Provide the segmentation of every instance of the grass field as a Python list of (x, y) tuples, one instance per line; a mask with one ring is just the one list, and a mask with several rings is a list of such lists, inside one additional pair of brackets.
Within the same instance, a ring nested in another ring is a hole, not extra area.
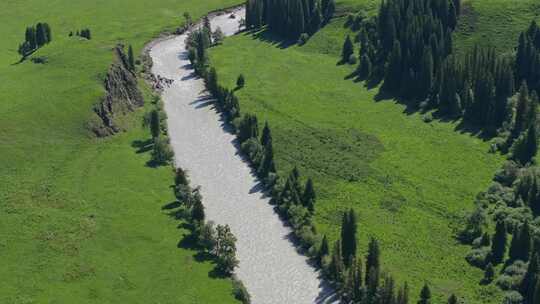
[[(278, 168), (284, 175), (296, 164), (304, 175), (314, 177), (318, 193), (316, 224), (318, 231), (337, 237), (342, 211), (353, 206), (359, 215), (359, 231), (361, 248), (365, 251), (369, 237), (377, 237), (382, 244), (383, 267), (401, 281), (408, 281), (412, 288), (411, 294), (414, 302), (424, 281), (430, 283), (437, 303), (443, 303), (451, 293), (455, 293), (470, 303), (500, 303), (501, 293), (494, 285), (483, 286), (479, 284), (483, 276), (483, 272), (468, 265), (464, 258), (469, 249), (456, 241), (455, 234), (462, 224), (462, 217), (473, 208), (473, 200), (477, 193), (486, 189), (494, 173), (502, 163), (505, 157), (488, 153), (489, 143), (471, 132), (458, 121), (423, 122), (422, 114), (411, 111), (404, 106), (378, 96), (378, 88), (367, 90), (364, 84), (345, 79), (354, 67), (336, 65), (346, 31), (343, 27), (344, 19), (337, 19), (313, 37), (302, 47), (291, 45), (266, 32), (242, 34), (211, 50), (211, 62), (216, 68), (222, 84), (232, 88), (240, 72), (246, 76), (246, 86), (237, 92), (241, 102), (242, 111), (257, 114), (260, 122), (268, 121), (272, 128)], [(496, 44), (501, 49), (509, 51), (517, 41), (517, 34), (529, 24), (534, 14), (532, 1), (477, 1), (469, 1), (476, 15), (475, 27), (467, 32), (461, 29), (454, 40), (460, 52), (475, 43)], [(373, 11), (376, 1), (353, 1), (343, 0), (337, 11), (364, 7)], [(496, 22), (501, 15), (516, 21), (509, 24)]]
[[(0, 252), (1, 266), (0, 303), (234, 303), (230, 280), (210, 278), (213, 264), (197, 259), (196, 251), (176, 247), (188, 231), (176, 228), (181, 224), (160, 208), (174, 199), (169, 187), (172, 181), (171, 167), (152, 168), (145, 166), (149, 153), (139, 153), (133, 143), (149, 139), (149, 133), (141, 128), (142, 108), (124, 121), (128, 131), (106, 139), (94, 139), (85, 126), (92, 115), (92, 107), (103, 94), (102, 81), (113, 57), (111, 50), (117, 41), (133, 44), (138, 53), (144, 44), (164, 29), (173, 29), (182, 22), (182, 13), (187, 10), (195, 19), (208, 11), (232, 5), (239, 2), (231, 0), (181, 1), (170, 0), (146, 1), (119, 0), (77, 1), (6, 0), (0, 3), (0, 16), (2, 20), (0, 50), (0, 142), (0, 185)], [(49, 22), (53, 32), (53, 42), (33, 55), (48, 57), (48, 64), (35, 64), (30, 61), (15, 65), (19, 58), (15, 51), (23, 38), (25, 27), (39, 21)], [(68, 38), (68, 32), (89, 26), (93, 37), (90, 41)]]

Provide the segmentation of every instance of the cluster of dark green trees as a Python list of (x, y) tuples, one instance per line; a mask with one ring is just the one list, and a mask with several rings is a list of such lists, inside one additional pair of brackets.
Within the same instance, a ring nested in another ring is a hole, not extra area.
[[(358, 68), (358, 73), (361, 78), (373, 80), (384, 79), (384, 89), (401, 97), (424, 99), (428, 96), (434, 84), (434, 78), (442, 63), (452, 50), (452, 31), (456, 27), (460, 6), (460, 0), (388, 0), (381, 3), (378, 17), (372, 20), (366, 20), (359, 35), (360, 45), (360, 64)], [(343, 58), (345, 62), (349, 58)]]
[(540, 91), (540, 29), (534, 20), (530, 27), (520, 35), (519, 40), (516, 57), (516, 74), (518, 79), (526, 81), (529, 86), (532, 90)]
[[(477, 198), (477, 210), (469, 217), (466, 227), (461, 235), (461, 239), (471, 243), (473, 248), (467, 256), (468, 262), (485, 270), (484, 284), (494, 281), (501, 288), (507, 291), (507, 303), (518, 303), (533, 304), (540, 300), (540, 272), (538, 266), (540, 254), (540, 235), (538, 235), (538, 221), (534, 219), (540, 215), (540, 168), (533, 166), (525, 167), (510, 159), (496, 175), (493, 183), (487, 191), (480, 194)], [(488, 214), (492, 215), (495, 226), (494, 233), (490, 237)], [(496, 272), (495, 267), (502, 264), (502, 271)]]
[[(194, 189), (190, 187), (188, 177), (185, 171), (180, 168), (177, 168), (175, 178), (174, 193), (178, 201), (182, 203), (192, 227), (192, 232), (194, 237), (201, 249), (206, 251), (212, 255), (216, 262), (216, 269), (226, 275), (232, 275), (239, 262), (236, 256), (236, 238), (231, 231), (229, 225), (217, 225), (215, 228), (213, 223), (205, 221), (205, 211), (199, 187)], [(244, 289), (243, 296), (248, 299), (250, 297)]]
[[(336, 241), (331, 250), (326, 236), (323, 237), (318, 254), (318, 262), (324, 273), (334, 284), (342, 298), (347, 303), (378, 304), (409, 304), (409, 289), (406, 282), (399, 288), (391, 275), (381, 272), (381, 251), (377, 240), (373, 237), (369, 242), (364, 264), (357, 253), (358, 249), (357, 239), (358, 223), (355, 211), (352, 209), (343, 213), (341, 228), (341, 238)], [(426, 283), (421, 291), (418, 303), (432, 303), (432, 295), (429, 287)], [(449, 304), (458, 304), (456, 295), (451, 295), (448, 301)]]
[(334, 0), (246, 0), (246, 24), (247, 28), (259, 28), (265, 25), (271, 30), (285, 37), (296, 39), (303, 34), (311, 35), (315, 33), (331, 19), (335, 10), (335, 4)]
[(169, 142), (166, 121), (167, 117), (166, 113), (163, 109), (163, 101), (157, 96), (155, 96), (153, 101), (155, 108), (148, 113), (145, 117), (144, 124), (149, 126), (152, 138), (152, 165), (163, 165), (169, 163), (173, 158), (174, 154)]
[[(89, 40), (92, 38), (91, 32), (89, 28), (86, 28), (79, 31), (78, 29), (75, 33), (75, 35), (76, 36), (85, 38)], [(73, 32), (70, 32), (69, 35), (69, 37), (73, 36), (74, 34)]]
[(18, 51), (20, 55), (24, 57), (27, 56), (39, 48), (52, 41), (52, 35), (50, 26), (46, 23), (39, 22), (34, 26), (30, 26), (26, 28), (25, 35), (25, 41), (19, 45)]

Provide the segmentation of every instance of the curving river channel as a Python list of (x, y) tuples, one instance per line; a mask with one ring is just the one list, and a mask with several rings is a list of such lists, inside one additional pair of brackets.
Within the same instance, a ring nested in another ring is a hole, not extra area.
[[(285, 303), (289, 304), (326, 303), (332, 301), (330, 292), (319, 278), (319, 273), (307, 263), (307, 259), (296, 251), (290, 240), (291, 230), (284, 225), (260, 190), (259, 183), (252, 173), (248, 165), (242, 158), (235, 144), (235, 136), (229, 132), (218, 114), (213, 107), (211, 99), (205, 90), (203, 80), (195, 76), (188, 59), (184, 44), (185, 34), (156, 42), (151, 48), (150, 55), (153, 60), (152, 74), (174, 80), (170, 86), (163, 89), (162, 96), (168, 117), (168, 129), (175, 155), (176, 165), (188, 171), (193, 186), (200, 186), (207, 218), (219, 224), (228, 224), (237, 239), (237, 255), (240, 262), (235, 274), (243, 281), (251, 295), (253, 304)], [(239, 19), (244, 16), (244, 9), (234, 11), (236, 18), (230, 18), (231, 12), (209, 18), (213, 29), (219, 26), (226, 36), (234, 35), (239, 29)]]

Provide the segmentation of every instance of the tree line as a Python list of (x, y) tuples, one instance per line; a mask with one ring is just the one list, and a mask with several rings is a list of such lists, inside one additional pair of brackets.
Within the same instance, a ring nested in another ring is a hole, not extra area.
[(49, 24), (44, 22), (40, 22), (35, 25), (29, 26), (26, 29), (25, 34), (25, 38), (24, 42), (20, 44), (18, 48), (18, 52), (21, 56), (25, 57), (46, 44), (50, 43), (52, 40), (52, 33)]
[(267, 25), (269, 29), (285, 37), (293, 39), (297, 39), (303, 34), (308, 35), (312, 35), (328, 22), (333, 16), (335, 9), (335, 4), (334, 0), (246, 0), (246, 25), (248, 29), (252, 28), (256, 29), (261, 27)]

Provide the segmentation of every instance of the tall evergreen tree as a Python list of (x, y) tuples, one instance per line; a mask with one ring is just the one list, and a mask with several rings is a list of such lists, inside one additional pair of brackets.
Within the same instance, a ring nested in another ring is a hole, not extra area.
[(130, 45), (129, 44), (128, 51), (128, 62), (129, 68), (131, 71), (135, 71), (135, 60), (132, 46)]
[(447, 302), (449, 304), (458, 304), (458, 300), (456, 296), (454, 295), (456, 294), (452, 294), (449, 298)]
[(357, 244), (356, 234), (357, 230), (357, 221), (355, 211), (351, 209), (343, 214), (341, 230), (341, 236), (342, 248), (343, 260), (348, 267), (356, 256)]
[(342, 63), (346, 63), (350, 61), (349, 60), (350, 56), (354, 54), (354, 48), (350, 35), (347, 35), (343, 45), (341, 59)]
[(302, 196), (302, 202), (303, 206), (307, 208), (310, 212), (314, 212), (314, 207), (316, 196), (314, 188), (312, 179), (310, 178), (309, 177), (306, 183), (304, 192)]
[[(378, 242), (375, 238), (371, 238), (370, 242), (368, 246), (368, 253), (366, 257), (366, 275), (369, 275), (372, 271), (376, 273), (378, 278), (379, 277), (378, 273), (380, 272), (380, 251), (379, 247)], [(370, 280), (368, 279), (370, 278), (366, 277), (366, 281)]]
[(519, 290), (522, 295), (524, 299), (524, 304), (536, 304), (532, 302), (535, 289), (536, 279), (538, 277), (540, 277), (540, 261), (537, 254), (535, 253), (530, 260), (527, 270), (523, 278), (519, 287)]
[(506, 251), (507, 243), (507, 229), (505, 223), (502, 221), (498, 221), (496, 225), (496, 229), (495, 233), (493, 237), (491, 251), (491, 261), (495, 265), (499, 264), (499, 263), (503, 262)]
[(420, 294), (420, 298), (418, 302), (418, 304), (430, 304), (431, 302), (431, 292), (429, 287), (426, 282), (426, 284), (423, 287)]

